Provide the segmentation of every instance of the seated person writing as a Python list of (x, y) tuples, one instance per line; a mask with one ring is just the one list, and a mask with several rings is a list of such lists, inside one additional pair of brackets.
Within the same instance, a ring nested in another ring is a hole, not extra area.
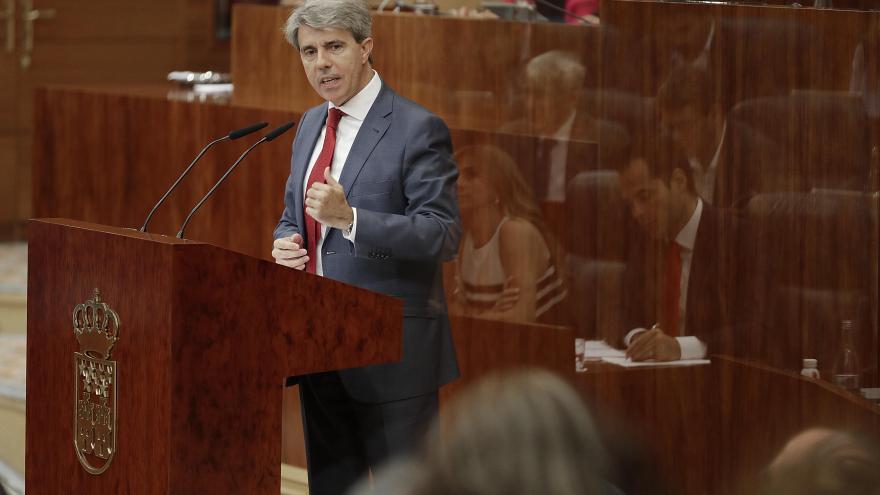
[(732, 268), (737, 245), (736, 234), (740, 229), (738, 220), (703, 201), (697, 194), (686, 153), (668, 136), (660, 135), (636, 142), (619, 168), (621, 193), (641, 231), (629, 243), (623, 302), (625, 334), (622, 340), (629, 358), (636, 361), (653, 360), (663, 361), (704, 358), (711, 347), (720, 347), (724, 336), (730, 336), (731, 319), (738, 313), (733, 310), (737, 275)]

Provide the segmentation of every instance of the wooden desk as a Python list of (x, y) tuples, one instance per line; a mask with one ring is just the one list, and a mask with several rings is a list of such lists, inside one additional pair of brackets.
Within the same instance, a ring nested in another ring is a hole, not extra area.
[(603, 422), (623, 422), (645, 446), (647, 456), (656, 463), (659, 471), (674, 493), (695, 494), (733, 494), (741, 483), (760, 472), (791, 437), (809, 427), (821, 426), (864, 433), (880, 440), (880, 407), (845, 392), (826, 382), (809, 380), (792, 373), (728, 357), (714, 356), (711, 365), (687, 367), (626, 369), (599, 363), (588, 363), (588, 372), (575, 375), (573, 382)]

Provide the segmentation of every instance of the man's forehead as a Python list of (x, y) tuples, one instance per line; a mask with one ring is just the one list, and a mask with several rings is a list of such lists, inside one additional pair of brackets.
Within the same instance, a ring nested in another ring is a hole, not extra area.
[(625, 182), (631, 185), (641, 184), (645, 184), (649, 182), (651, 178), (651, 175), (646, 161), (641, 158), (636, 158), (638, 159), (631, 160), (624, 169), (620, 177), (621, 183)]
[(340, 41), (345, 42), (354, 40), (353, 35), (346, 29), (338, 27), (334, 27), (314, 28), (306, 25), (302, 25), (297, 33), (301, 44), (322, 44), (334, 41)]

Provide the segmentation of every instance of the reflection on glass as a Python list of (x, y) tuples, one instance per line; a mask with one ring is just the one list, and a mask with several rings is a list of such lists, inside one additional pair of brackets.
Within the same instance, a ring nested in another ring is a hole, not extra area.
[(628, 158), (620, 164), (620, 191), (641, 233), (631, 239), (624, 286), (624, 334), (621, 340), (631, 360), (654, 360), (701, 359), (708, 352), (721, 353), (723, 337), (737, 318), (735, 288), (732, 284), (731, 265), (738, 251), (739, 221), (728, 212), (714, 208), (699, 197), (686, 153), (670, 136), (659, 134), (651, 139), (645, 138), (634, 145)]
[(522, 321), (561, 322), (564, 318), (561, 309), (567, 291), (558, 267), (559, 255), (557, 244), (547, 229), (530, 188), (521, 175), (511, 157), (496, 147), (484, 145), (461, 149), (456, 154), (460, 172), (458, 187), (464, 234), (461, 251), (457, 264), (457, 288), (456, 309), (464, 313), (483, 317)]
[(717, 171), (725, 125), (725, 119), (714, 93), (714, 87), (707, 70), (690, 66), (683, 66), (674, 70), (660, 88), (657, 100), (660, 128), (679, 143), (687, 155), (697, 194), (708, 203), (712, 203), (714, 195), (715, 177)]

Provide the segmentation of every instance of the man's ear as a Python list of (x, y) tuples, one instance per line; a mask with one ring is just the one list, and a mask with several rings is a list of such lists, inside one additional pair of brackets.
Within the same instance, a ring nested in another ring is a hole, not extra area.
[(366, 63), (369, 59), (373, 48), (373, 40), (371, 37), (367, 37), (362, 41), (360, 45), (362, 52), (362, 63)]
[(675, 168), (672, 172), (670, 179), (670, 189), (673, 191), (679, 193), (688, 191), (687, 180), (687, 176), (685, 172), (680, 168)]

